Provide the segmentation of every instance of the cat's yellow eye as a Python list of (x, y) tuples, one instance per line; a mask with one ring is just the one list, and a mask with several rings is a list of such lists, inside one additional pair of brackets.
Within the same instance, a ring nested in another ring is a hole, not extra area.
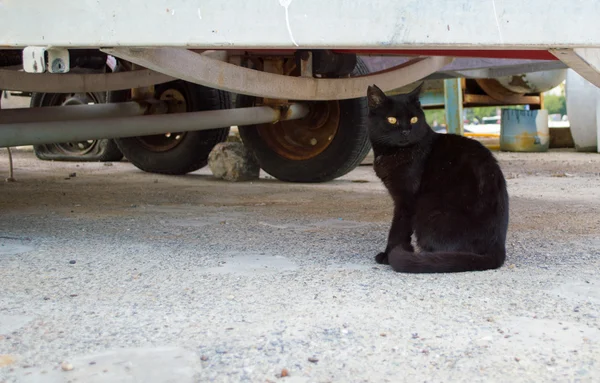
[(410, 121), (411, 124), (414, 124), (418, 122), (418, 118), (416, 117), (412, 117)]
[(388, 117), (387, 120), (390, 124), (395, 124), (397, 123), (397, 119), (394, 117)]

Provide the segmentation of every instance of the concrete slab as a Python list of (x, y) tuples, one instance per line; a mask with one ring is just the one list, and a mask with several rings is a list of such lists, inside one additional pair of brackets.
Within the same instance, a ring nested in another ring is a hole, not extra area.
[[(384, 248), (393, 205), (370, 167), (360, 167), (341, 179), (325, 184), (298, 185), (282, 183), (263, 173), (259, 182), (230, 183), (213, 179), (207, 169), (179, 178), (143, 173), (128, 163), (63, 163), (38, 161), (31, 152), (15, 151), (16, 183), (0, 183), (0, 308), (0, 382), (188, 382), (416, 382), (508, 382), (568, 381), (591, 382), (600, 380), (600, 277), (600, 155), (556, 150), (540, 154), (502, 153), (498, 156), (510, 186), (511, 208), (507, 265), (496, 271), (447, 275), (402, 275), (374, 263), (374, 255)], [(6, 153), (0, 149), (0, 175), (7, 172)], [(59, 365), (66, 361), (74, 368), (64, 372)]]

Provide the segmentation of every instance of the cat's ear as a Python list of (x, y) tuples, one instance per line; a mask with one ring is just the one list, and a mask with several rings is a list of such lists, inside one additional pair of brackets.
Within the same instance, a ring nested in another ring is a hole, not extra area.
[(408, 95), (409, 100), (414, 103), (420, 105), (420, 101), (419, 97), (421, 93), (421, 92), (424, 82), (421, 82), (416, 88), (411, 91)]
[(382, 106), (386, 101), (387, 97), (382, 90), (375, 85), (371, 85), (373, 86), (369, 86), (367, 92), (368, 106), (370, 110), (375, 110)]

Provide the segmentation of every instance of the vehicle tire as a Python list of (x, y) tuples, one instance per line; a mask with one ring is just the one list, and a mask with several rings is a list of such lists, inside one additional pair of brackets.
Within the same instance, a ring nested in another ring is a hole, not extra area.
[[(109, 139), (100, 139), (75, 142), (34, 145), (34, 151), (37, 157), (42, 160), (69, 161), (85, 161), (94, 162), (119, 161), (124, 157), (113, 140)], [(42, 107), (66, 105), (78, 105), (92, 103), (106, 103), (106, 93), (100, 92), (93, 93), (33, 93), (31, 97), (30, 107)]]
[[(230, 126), (217, 129), (187, 132), (175, 132), (164, 134), (115, 139), (119, 148), (130, 162), (143, 171), (154, 173), (180, 175), (195, 171), (207, 165), (208, 155), (215, 145), (226, 140), (229, 134)], [(169, 112), (188, 112), (227, 109), (231, 108), (230, 93), (179, 80), (166, 83), (155, 85), (155, 98), (163, 100), (171, 100)], [(109, 102), (123, 102), (130, 99), (130, 91), (109, 92)]]
[[(254, 152), (262, 169), (281, 181), (313, 183), (329, 181), (347, 174), (361, 163), (371, 149), (367, 128), (367, 120), (368, 110), (366, 96), (359, 99), (307, 102), (311, 111), (305, 118), (291, 121), (281, 121), (274, 124), (263, 124), (239, 127), (240, 136), (244, 144)], [(254, 97), (239, 95), (235, 107), (252, 107), (256, 101)], [(358, 58), (353, 75), (363, 75), (369, 73), (366, 65)]]
[(4, 50), (0, 50), (0, 67), (18, 65), (22, 64), (22, 50), (18, 49), (14, 49), (6, 50), (2, 49)]

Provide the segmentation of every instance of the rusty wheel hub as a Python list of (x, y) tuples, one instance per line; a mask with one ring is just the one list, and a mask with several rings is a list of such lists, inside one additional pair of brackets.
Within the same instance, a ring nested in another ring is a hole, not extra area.
[[(136, 138), (148, 149), (155, 152), (162, 152), (170, 150), (177, 146), (182, 141), (186, 134), (185, 132), (171, 132), (166, 134), (142, 136)], [(159, 94), (157, 98), (162, 101), (166, 101), (168, 105), (168, 113), (185, 113), (187, 110), (187, 104), (184, 95), (176, 89), (168, 89)]]
[(306, 160), (314, 157), (320, 154), (329, 146), (336, 134), (340, 120), (340, 109), (338, 101), (327, 101), (325, 102), (317, 102), (309, 104), (310, 110), (309, 114), (303, 119), (286, 121), (282, 121), (272, 124), (262, 124), (257, 126), (259, 134), (267, 145), (282, 157), (292, 160)]

